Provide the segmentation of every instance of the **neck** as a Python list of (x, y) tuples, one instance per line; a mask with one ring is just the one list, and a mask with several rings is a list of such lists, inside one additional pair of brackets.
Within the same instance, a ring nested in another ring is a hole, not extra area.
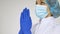
[(46, 18), (51, 17), (51, 14), (48, 14), (46, 17)]

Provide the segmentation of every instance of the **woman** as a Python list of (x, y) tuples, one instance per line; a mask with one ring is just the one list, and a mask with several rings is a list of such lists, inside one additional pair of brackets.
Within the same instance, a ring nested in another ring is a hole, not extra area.
[[(60, 13), (57, 14), (57, 12), (58, 12), (57, 9), (59, 9), (60, 8), (54, 7), (52, 5), (54, 5), (53, 2), (51, 6), (51, 3), (46, 3), (45, 0), (36, 0), (36, 6), (35, 6), (35, 9), (36, 10), (35, 13), (36, 13), (36, 15), (38, 18), (40, 18), (39, 23), (34, 26), (33, 26), (33, 28), (32, 28), (32, 34), (60, 34), (60, 23), (57, 23), (56, 18), (53, 17), (58, 17), (60, 15)], [(57, 12), (54, 12), (55, 14), (53, 14), (53, 12), (54, 10), (51, 9), (56, 9)], [(49, 0), (49, 2), (51, 1), (52, 2), (51, 0)], [(49, 6), (48, 4), (50, 4)], [(58, 6), (59, 7), (59, 6)], [(53, 8), (52, 7), (53, 7)], [(56, 8), (57, 8), (57, 9)], [(59, 12), (60, 12), (60, 11)]]

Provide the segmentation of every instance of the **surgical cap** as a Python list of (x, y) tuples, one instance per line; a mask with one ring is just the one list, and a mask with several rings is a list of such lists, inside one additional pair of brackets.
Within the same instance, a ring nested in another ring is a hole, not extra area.
[(53, 16), (54, 18), (55, 16), (55, 18), (60, 16), (60, 8), (58, 0), (46, 0), (46, 2), (48, 5), (50, 9), (51, 13)]

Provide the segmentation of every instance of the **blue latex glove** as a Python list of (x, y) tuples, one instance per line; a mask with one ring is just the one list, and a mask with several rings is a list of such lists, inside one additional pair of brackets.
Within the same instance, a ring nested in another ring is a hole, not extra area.
[(20, 28), (21, 28), (19, 32), (19, 34), (31, 34), (31, 30), (30, 32), (32, 25), (32, 23), (29, 11), (30, 10), (26, 8), (22, 10), (24, 11), (21, 13), (20, 20)]

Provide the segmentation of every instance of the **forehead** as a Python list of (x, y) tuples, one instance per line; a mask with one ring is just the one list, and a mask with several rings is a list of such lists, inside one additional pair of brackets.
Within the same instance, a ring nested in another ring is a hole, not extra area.
[(46, 1), (44, 0), (35, 0), (38, 1)]
[(41, 1), (45, 1), (43, 0), (38, 0)]
[(40, 1), (45, 1), (43, 0), (37, 0)]
[(41, 4), (41, 3), (45, 4), (45, 0), (36, 0), (36, 4)]

